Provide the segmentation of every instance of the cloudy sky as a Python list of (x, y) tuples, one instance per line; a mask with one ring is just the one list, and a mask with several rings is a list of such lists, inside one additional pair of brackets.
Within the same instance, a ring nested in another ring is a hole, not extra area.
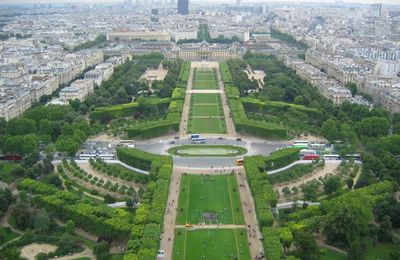
[[(85, 2), (89, 2), (93, 3), (95, 2), (99, 3), (103, 2), (120, 2), (124, 0), (0, 0), (0, 3), (53, 3), (76, 2), (80, 3)], [(369, 4), (379, 2), (385, 4), (385, 3), (392, 4), (400, 4), (400, 0), (347, 0), (343, 0), (343, 2), (350, 3), (365, 3)], [(269, 2), (301, 2), (294, 0), (242, 0), (243, 3), (250, 2), (264, 2), (268, 3)], [(235, 0), (190, 0), (191, 2), (195, 2), (202, 3), (208, 2), (217, 3), (215, 2), (224, 3), (235, 3)], [(334, 2), (334, 0), (308, 0), (302, 2)]]

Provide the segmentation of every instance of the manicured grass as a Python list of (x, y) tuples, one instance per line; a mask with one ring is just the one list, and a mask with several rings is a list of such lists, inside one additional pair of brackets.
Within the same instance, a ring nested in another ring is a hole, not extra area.
[(327, 260), (345, 260), (347, 259), (346, 255), (342, 254), (332, 250), (324, 248), (321, 248), (322, 253), (323, 252), (320, 256), (320, 259)]
[(210, 133), (221, 134), (226, 133), (226, 128), (221, 98), (219, 94), (193, 94), (191, 98), (189, 116), (188, 129), (189, 133)]
[(1, 245), (19, 236), (19, 235), (13, 232), (12, 232), (10, 228), (0, 227), (0, 245)]
[(172, 260), (199, 260), (208, 259), (229, 260), (233, 259), (244, 260), (251, 260), (248, 244), (247, 234), (245, 229), (201, 229), (193, 231), (189, 231), (182, 229), (176, 229), (175, 231), (173, 253)]
[(124, 254), (122, 253), (118, 254), (118, 253), (114, 254), (110, 254), (108, 255), (107, 260), (123, 260), (124, 258)]
[(247, 153), (246, 149), (241, 147), (225, 145), (203, 145), (200, 144), (196, 145), (189, 145), (177, 146), (170, 149), (167, 151), (171, 154), (183, 157), (230, 157), (242, 155)]
[(189, 128), (189, 133), (200, 133), (219, 134), (225, 134), (226, 132), (226, 128), (224, 120), (219, 118), (195, 118), (197, 119), (190, 120), (188, 130)]
[(393, 259), (389, 257), (390, 253), (392, 253), (398, 250), (398, 246), (393, 243), (378, 243), (375, 247), (371, 239), (369, 239), (364, 241), (364, 242), (366, 246), (365, 259), (368, 260), (377, 260), (375, 259), (384, 260), (388, 260)]
[(188, 223), (193, 224), (204, 222), (203, 215), (205, 212), (218, 214), (218, 222), (222, 224), (244, 224), (244, 219), (235, 175), (183, 175), (181, 182), (178, 212), (176, 220), (176, 224), (184, 224)]
[(216, 77), (215, 70), (211, 70), (195, 69), (192, 87), (194, 89), (218, 89), (218, 83)]

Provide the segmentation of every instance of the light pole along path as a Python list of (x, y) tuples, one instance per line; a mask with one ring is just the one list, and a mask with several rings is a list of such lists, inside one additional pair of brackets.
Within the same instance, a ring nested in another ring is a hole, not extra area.
[[(260, 239), (262, 238), (259, 228), (255, 208), (255, 204), (247, 180), (245, 172), (243, 167), (222, 167), (204, 168), (178, 167), (174, 166), (170, 182), (169, 193), (164, 220), (163, 230), (160, 239), (160, 249), (166, 250), (164, 259), (171, 260), (173, 255), (173, 246), (175, 229), (183, 226), (175, 224), (177, 213), (181, 180), (184, 173), (197, 174), (229, 174), (234, 170), (237, 181), (240, 198), (240, 202), (242, 205), (245, 224), (244, 226), (231, 225), (225, 226), (234, 229), (244, 227), (247, 231), (251, 259), (255, 259), (263, 249), (262, 243)], [(194, 68), (201, 65), (197, 62), (192, 62), (188, 80), (185, 101), (180, 126), (180, 137), (186, 137), (189, 113), (190, 103), (192, 91), (193, 74)], [(215, 62), (211, 65), (217, 69), (218, 84), (222, 101), (228, 135), (233, 137), (236, 135), (232, 118), (230, 116), (230, 110), (228, 104), (222, 79), (219, 68), (219, 64)], [(219, 228), (216, 226), (210, 225), (202, 225), (201, 228)], [(214, 90), (210, 90), (212, 94)]]

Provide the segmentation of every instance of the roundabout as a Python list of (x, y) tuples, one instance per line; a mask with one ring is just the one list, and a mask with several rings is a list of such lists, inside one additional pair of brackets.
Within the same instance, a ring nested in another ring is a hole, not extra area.
[(234, 157), (243, 155), (247, 153), (247, 149), (242, 147), (226, 145), (183, 145), (181, 146), (177, 146), (169, 149), (167, 152), (175, 156), (184, 157)]

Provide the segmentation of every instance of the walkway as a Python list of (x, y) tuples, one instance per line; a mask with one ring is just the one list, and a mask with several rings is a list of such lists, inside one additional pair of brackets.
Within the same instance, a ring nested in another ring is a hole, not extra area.
[(217, 77), (219, 86), (221, 93), (221, 95), (222, 105), (225, 117), (227, 132), (228, 136), (232, 137), (236, 137), (236, 132), (235, 127), (231, 114), (228, 101), (226, 94), (224, 83), (222, 79), (221, 73), (219, 68), (218, 66), (217, 73)]
[(245, 172), (243, 167), (225, 167), (224, 169), (208, 168), (176, 167), (174, 167), (171, 179), (167, 204), (167, 209), (164, 218), (164, 225), (159, 248), (165, 250), (165, 259), (168, 260), (172, 259), (174, 233), (176, 228), (185, 228), (185, 225), (175, 225), (175, 221), (177, 213), (181, 178), (183, 174), (187, 173), (194, 174), (214, 174), (218, 173), (225, 174), (230, 174), (234, 170), (239, 188), (239, 193), (246, 225), (196, 225), (192, 227), (196, 229), (219, 228), (246, 228), (248, 233), (248, 237), (250, 248), (250, 253), (253, 260), (259, 253), (263, 251), (262, 241), (261, 240), (262, 236), (260, 232), (256, 215), (255, 206), (247, 180)]
[[(140, 173), (148, 175), (149, 173), (148, 171), (142, 170), (131, 166), (122, 162), (123, 161), (117, 160), (104, 160), (105, 163), (112, 164), (118, 164), (130, 170)], [(82, 163), (88, 163), (88, 160), (75, 160), (75, 161), (77, 164)], [(60, 160), (53, 160), (52, 163), (53, 165), (62, 163), (62, 161)]]
[(193, 65), (192, 66), (190, 69), (189, 75), (187, 83), (187, 87), (186, 92), (183, 109), (181, 119), (180, 125), (179, 132), (181, 138), (185, 137), (187, 132), (187, 128), (189, 117), (190, 106), (191, 94), (193, 78), (193, 70), (194, 72)]

